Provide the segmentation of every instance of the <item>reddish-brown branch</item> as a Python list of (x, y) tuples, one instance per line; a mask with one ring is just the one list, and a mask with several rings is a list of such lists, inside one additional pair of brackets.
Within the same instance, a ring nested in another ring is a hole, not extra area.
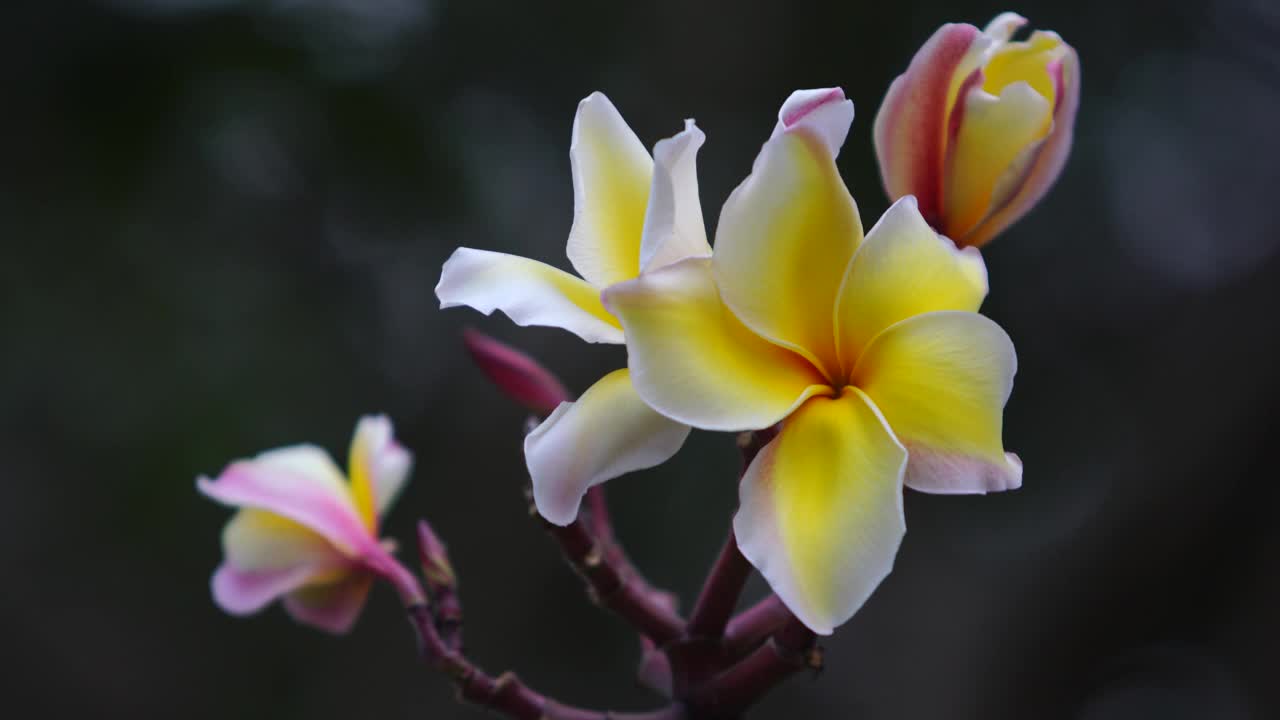
[(444, 544), (425, 520), (420, 520), (417, 527), (419, 558), (436, 628), (449, 648), (460, 651), (462, 645), (463, 614), (458, 591), (458, 581)]
[(673, 704), (656, 711), (637, 713), (620, 713), (582, 709), (562, 704), (533, 690), (514, 674), (509, 672), (493, 677), (472, 663), (459, 651), (449, 647), (437, 632), (435, 620), (430, 609), (423, 603), (414, 603), (406, 608), (408, 617), (417, 637), (421, 654), (432, 668), (449, 676), (458, 687), (460, 697), (469, 702), (491, 709), (515, 720), (683, 720), (685, 713), (683, 706)]
[(664, 645), (680, 636), (684, 629), (683, 621), (655, 597), (654, 592), (634, 574), (624, 574), (608, 560), (603, 549), (580, 519), (565, 526), (558, 526), (544, 521), (547, 530), (559, 543), (566, 558), (586, 581), (593, 600), (617, 613), (658, 646)]
[(822, 662), (821, 652), (814, 644), (814, 633), (793, 617), (764, 644), (738, 663), (717, 676), (699, 690), (689, 701), (695, 712), (701, 709), (716, 717), (736, 717), (764, 696), (767, 692), (792, 674), (803, 669), (820, 670)]
[(724, 631), (752, 569), (738, 547), (735, 534), (732, 529), (708, 576), (688, 620), (687, 634), (694, 638), (719, 638)]
[(730, 620), (724, 634), (724, 648), (729, 657), (740, 658), (758, 647), (771, 635), (782, 627), (792, 616), (790, 612), (776, 595), (771, 594)]
[[(732, 527), (728, 537), (707, 578), (690, 616), (687, 633), (690, 637), (718, 639), (724, 631), (752, 569), (740, 550)], [(738, 442), (742, 457), (742, 466), (740, 477), (744, 475), (757, 454), (776, 436), (776, 429), (768, 428), (763, 430), (739, 435)]]

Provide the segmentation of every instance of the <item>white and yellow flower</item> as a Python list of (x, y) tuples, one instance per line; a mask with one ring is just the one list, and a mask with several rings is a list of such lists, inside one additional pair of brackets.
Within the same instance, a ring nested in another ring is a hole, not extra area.
[(412, 464), (411, 455), (394, 440), (390, 420), (381, 416), (367, 416), (359, 420), (349, 453), (348, 480), (323, 449), (310, 445), (297, 445), (264, 452), (252, 459), (233, 462), (215, 479), (199, 478), (196, 485), (205, 496), (239, 509), (226, 526), (222, 536), (224, 560), (211, 579), (214, 601), (229, 614), (241, 615), (255, 613), (279, 598), (294, 620), (335, 633), (345, 633), (357, 619), (375, 576), (387, 577), (402, 593), (417, 586), (390, 554), (390, 544), (379, 540), (379, 518), (387, 511), (406, 480)]
[(983, 30), (967, 24), (948, 24), (939, 29), (916, 54), (907, 70), (892, 82), (875, 120), (874, 137), (884, 185), (892, 200), (914, 194), (923, 217), (936, 229), (962, 246), (981, 246), (1024, 215), (1044, 196), (1063, 168), (1070, 149), (1080, 90), (1080, 71), (1076, 51), (1053, 32), (1036, 31), (1025, 41), (1011, 42), (1012, 35), (1028, 21), (1015, 13), (1002, 13)]
[[(518, 324), (560, 327), (591, 343), (623, 343), (622, 324), (601, 304), (601, 290), (684, 258), (710, 256), (696, 183), (696, 153), (706, 138), (691, 120), (681, 133), (657, 143), (652, 157), (606, 96), (596, 92), (580, 102), (573, 126), (570, 154), (576, 208), (566, 251), (580, 277), (529, 258), (461, 247), (446, 261), (436, 292), (443, 308), (465, 305), (487, 314), (500, 309)], [(576, 518), (582, 497), (591, 486), (620, 475), (665, 462), (682, 446), (690, 428), (653, 411), (635, 394), (627, 368), (605, 375), (574, 402), (561, 403), (525, 440), (525, 451), (537, 508), (547, 520), (564, 526)]]
[(829, 633), (857, 610), (890, 569), (904, 531), (901, 485), (938, 493), (974, 493), (1018, 487), (1022, 465), (1002, 447), (1002, 409), (1011, 389), (1016, 357), (1010, 340), (995, 323), (976, 313), (987, 291), (986, 269), (976, 249), (960, 250), (929, 228), (911, 197), (896, 202), (864, 239), (858, 211), (833, 162), (852, 122), (852, 107), (837, 90), (794, 95), (746, 180), (731, 194), (720, 216), (714, 258), (691, 257), (606, 289), (605, 303), (625, 328), (632, 382), (642, 399), (673, 420), (700, 428), (725, 431), (759, 430), (781, 422), (780, 432), (755, 458), (742, 479), (735, 529), (740, 548), (796, 616), (817, 633)]

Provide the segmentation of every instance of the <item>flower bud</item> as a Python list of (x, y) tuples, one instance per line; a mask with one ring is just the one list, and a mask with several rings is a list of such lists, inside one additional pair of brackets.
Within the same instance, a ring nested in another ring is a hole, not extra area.
[(922, 215), (939, 232), (961, 246), (982, 246), (1029, 211), (1047, 191), (1061, 171), (1069, 152), (1081, 85), (1077, 53), (1054, 32), (1036, 31), (1025, 41), (1011, 41), (1011, 35), (1027, 21), (1014, 13), (1003, 13), (982, 30), (968, 24), (948, 24), (939, 29), (916, 54), (906, 72), (893, 81), (877, 115), (874, 130), (876, 150), (886, 191), (894, 201), (906, 195), (916, 195)]
[(562, 402), (570, 400), (567, 390), (553, 374), (528, 355), (478, 331), (468, 328), (463, 333), (464, 343), (473, 360), (485, 375), (506, 395), (540, 416), (550, 415)]
[(419, 543), (419, 558), (423, 573), (428, 585), (434, 592), (442, 588), (454, 588), (456, 584), (456, 576), (448, 556), (445, 544), (425, 520), (420, 520), (417, 527)]

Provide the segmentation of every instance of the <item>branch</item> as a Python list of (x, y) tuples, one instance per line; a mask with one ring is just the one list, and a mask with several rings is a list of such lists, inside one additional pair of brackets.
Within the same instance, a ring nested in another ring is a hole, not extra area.
[(420, 653), (434, 669), (449, 676), (458, 687), (460, 697), (464, 700), (494, 710), (515, 720), (684, 720), (685, 709), (676, 703), (659, 710), (640, 713), (620, 713), (582, 709), (562, 704), (533, 690), (513, 673), (503, 673), (495, 678), (476, 666), (460, 652), (449, 647), (436, 631), (436, 623), (431, 611), (424, 602), (406, 606), (407, 615), (419, 641)]
[(457, 590), (458, 582), (444, 544), (425, 520), (419, 520), (417, 528), (420, 563), (425, 581), (435, 627), (449, 648), (456, 651), (462, 649), (462, 633), (463, 619), (461, 603)]
[(752, 569), (738, 547), (735, 534), (731, 528), (727, 539), (706, 580), (689, 619), (687, 633), (690, 637), (719, 638), (723, 633)]
[[(696, 638), (700, 637), (718, 639), (723, 633), (752, 569), (740, 550), (732, 526), (729, 535), (706, 580), (689, 619), (688, 636)], [(737, 443), (742, 455), (741, 479), (757, 455), (777, 434), (776, 426), (758, 431), (745, 433), (738, 436)]]
[(724, 635), (724, 647), (729, 657), (740, 658), (755, 649), (793, 617), (790, 612), (776, 595), (771, 594), (758, 603), (739, 614), (729, 622)]
[(736, 717), (755, 703), (771, 689), (797, 671), (804, 669), (820, 670), (822, 666), (822, 651), (814, 644), (815, 634), (793, 617), (762, 646), (757, 649), (740, 662), (716, 677), (700, 690), (690, 701), (691, 706), (698, 708), (713, 708), (717, 716)]
[(580, 518), (566, 526), (559, 526), (543, 521), (548, 532), (559, 543), (566, 558), (587, 583), (593, 601), (610, 609), (625, 619), (656, 645), (661, 646), (681, 636), (685, 625), (635, 573), (625, 573), (612, 563)]
[(674, 610), (677, 604), (677, 597), (672, 593), (653, 586), (639, 571), (631, 561), (614, 531), (603, 485), (596, 485), (589, 489), (585, 497), (585, 506), (584, 523), (595, 538), (601, 549), (604, 561), (613, 566), (620, 576), (630, 581), (641, 591), (649, 595), (654, 603)]

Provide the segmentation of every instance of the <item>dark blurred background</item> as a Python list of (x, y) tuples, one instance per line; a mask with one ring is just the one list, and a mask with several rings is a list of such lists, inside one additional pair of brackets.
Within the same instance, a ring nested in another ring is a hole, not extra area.
[[(526, 516), (519, 446), (524, 413), (501, 398), (466, 360), (458, 332), (471, 324), (536, 354), (578, 391), (625, 360), (622, 348), (589, 346), (559, 330), (525, 329), (466, 310), (439, 311), (433, 292), (442, 261), (459, 245), (518, 253), (568, 267), (563, 251), (572, 211), (567, 140), (577, 99), (604, 89), (649, 146), (694, 116), (710, 138), (699, 159), (708, 225), (772, 128), (778, 105), (793, 88), (843, 85), (859, 112), (840, 164), (869, 226), (886, 206), (871, 146), (871, 123), (887, 85), (938, 25), (1017, 10), (1078, 48), (1085, 78), (1074, 153), (1058, 185), (1037, 210), (986, 250), (993, 286), (985, 308), (1016, 340), (1021, 364), (1005, 437), (1026, 463), (1025, 488), (1000, 497), (907, 496), (908, 533), (894, 573), (853, 620), (827, 642), (828, 669), (819, 679), (794, 678), (761, 706), (757, 718), (1279, 718), (1280, 574), (1276, 449), (1280, 393), (1280, 202), (1280, 6), (1269, 0), (1175, 2), (770, 2), (529, 3), (476, 0), (105, 0), (101, 2), (10, 3), (0, 24), (0, 239), (0, 403), (5, 485), (0, 507), (0, 680), (7, 717), (477, 718), (480, 711), (455, 705), (446, 681), (423, 670), (392, 593), (380, 587), (353, 634), (339, 640), (293, 625), (279, 609), (237, 620), (214, 608), (207, 589), (227, 511), (196, 495), (193, 478), (265, 448), (313, 440), (342, 456), (358, 414), (385, 410), (419, 460), (410, 486), (388, 519), (389, 532), (408, 544), (414, 518), (428, 516), (449, 542), (461, 575), (471, 652), (489, 670), (516, 669), (533, 684), (573, 703), (641, 710), (654, 702), (631, 681), (637, 643), (618, 621), (589, 605), (555, 547)], [(672, 463), (610, 484), (619, 528), (639, 566), (690, 601), (726, 530), (736, 497), (733, 437), (699, 432)]]

